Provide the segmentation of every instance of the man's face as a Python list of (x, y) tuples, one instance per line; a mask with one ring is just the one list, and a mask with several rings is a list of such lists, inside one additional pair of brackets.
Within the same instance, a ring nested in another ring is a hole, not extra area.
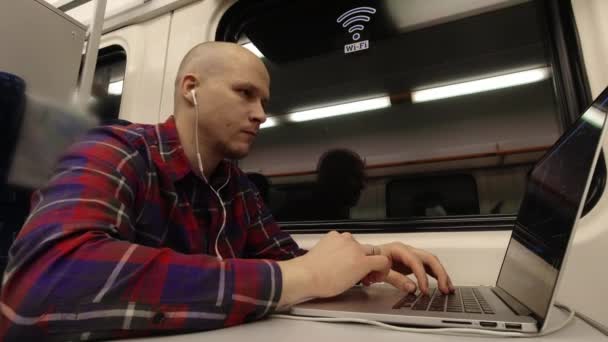
[(270, 79), (265, 67), (256, 57), (247, 53), (230, 56), (233, 60), (222, 72), (214, 73), (206, 78), (202, 78), (197, 91), (197, 97), (199, 109), (199, 128), (200, 140), (205, 142), (212, 149), (221, 153), (224, 157), (232, 159), (239, 159), (244, 157), (248, 154), (252, 144), (259, 131), (259, 126), (267, 119), (264, 108), (269, 96), (269, 87)]

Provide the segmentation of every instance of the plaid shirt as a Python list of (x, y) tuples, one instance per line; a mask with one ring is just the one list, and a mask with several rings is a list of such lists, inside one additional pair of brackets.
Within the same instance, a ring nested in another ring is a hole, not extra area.
[(226, 225), (217, 245), (224, 262), (215, 257), (215, 242), (223, 219), (221, 204), (208, 185), (192, 172), (178, 137), (174, 120), (171, 116), (164, 124), (155, 125), (105, 126), (94, 130), (62, 156), (55, 174), (47, 186), (33, 195), (31, 213), (11, 248), (0, 299), (0, 336), (8, 340), (39, 336), (76, 339), (128, 337), (167, 332), (216, 329), (260, 318), (274, 310), (281, 295), (281, 272), (275, 260), (289, 259), (304, 253), (288, 234), (279, 229), (256, 189), (240, 169), (228, 161), (221, 162), (209, 183), (216, 189), (227, 183), (220, 191), (227, 212)]

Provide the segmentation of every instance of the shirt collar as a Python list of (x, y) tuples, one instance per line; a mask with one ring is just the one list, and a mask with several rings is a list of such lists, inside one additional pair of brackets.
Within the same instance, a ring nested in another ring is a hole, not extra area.
[[(166, 170), (173, 182), (177, 182), (191, 173), (194, 177), (190, 163), (186, 156), (179, 138), (174, 117), (172, 114), (164, 123), (161, 123), (156, 126), (156, 131), (158, 138), (158, 143), (160, 156), (166, 166)], [(210, 181), (214, 188), (222, 186), (230, 176), (231, 161), (227, 160), (222, 160), (213, 175)]]

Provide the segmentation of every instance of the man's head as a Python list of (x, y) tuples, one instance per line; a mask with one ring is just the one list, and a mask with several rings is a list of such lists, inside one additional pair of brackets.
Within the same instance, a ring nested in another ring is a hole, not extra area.
[[(220, 42), (208, 42), (197, 45), (186, 54), (179, 68), (175, 83), (174, 108), (177, 125), (183, 145), (194, 144), (194, 129), (198, 129), (200, 151), (205, 157), (238, 159), (247, 155), (260, 126), (266, 119), (264, 107), (268, 100), (270, 80), (269, 75), (263, 63), (252, 53), (236, 44)], [(192, 91), (194, 89), (198, 111), (198, 127), (195, 128), (197, 113)]]
[(361, 193), (365, 186), (365, 161), (355, 152), (348, 149), (333, 149), (325, 152), (320, 158), (317, 167), (317, 182), (320, 187), (322, 192), (330, 199), (338, 204), (350, 207), (355, 206), (359, 200)]

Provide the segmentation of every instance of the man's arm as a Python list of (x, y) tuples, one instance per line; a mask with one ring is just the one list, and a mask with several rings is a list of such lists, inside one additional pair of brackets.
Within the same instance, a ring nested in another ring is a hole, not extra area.
[(212, 329), (233, 325), (261, 317), (274, 309), (281, 295), (283, 274), (275, 261), (231, 259), (220, 262), (216, 258), (204, 255), (185, 255), (166, 248), (152, 248), (128, 242), (130, 237), (146, 233), (136, 230), (137, 211), (135, 199), (145, 195), (145, 176), (149, 171), (147, 161), (118, 136), (109, 137), (107, 133), (88, 136), (89, 142), (79, 143), (60, 161), (58, 172), (48, 185), (35, 196), (31, 213), (10, 251), (10, 260), (3, 281), (0, 305), (0, 335), (7, 340), (51, 334), (74, 337), (105, 338), (150, 334), (156, 331), (179, 331)]

